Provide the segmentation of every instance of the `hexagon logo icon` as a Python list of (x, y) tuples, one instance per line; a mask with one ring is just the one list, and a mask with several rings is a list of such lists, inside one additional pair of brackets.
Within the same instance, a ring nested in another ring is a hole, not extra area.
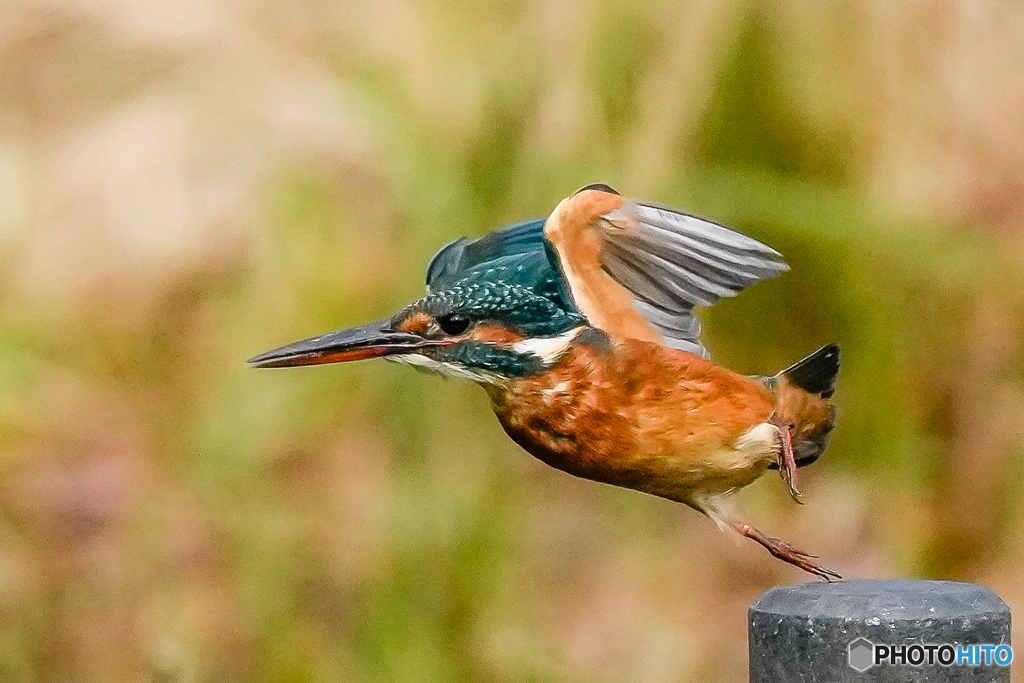
[(871, 668), (874, 664), (874, 644), (865, 638), (861, 637), (849, 643), (848, 648), (848, 660), (849, 666), (857, 672), (862, 673)]

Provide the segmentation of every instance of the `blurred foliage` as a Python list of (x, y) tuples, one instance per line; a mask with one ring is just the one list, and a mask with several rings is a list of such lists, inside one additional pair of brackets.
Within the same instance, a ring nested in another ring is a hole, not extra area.
[(829, 340), (843, 344), (839, 427), (828, 455), (804, 474), (805, 507), (792, 506), (772, 476), (739, 496), (750, 522), (819, 554), (847, 577), (907, 575), (985, 582), (1017, 609), (1024, 607), (1022, 521), (1024, 118), (1024, 9), (1009, 0), (893, 4), (879, 0), (811, 4), (739, 0), (688, 3), (548, 0), (512, 2), (106, 2), (13, 0), (0, 12), (0, 681), (735, 681), (746, 679), (745, 607), (764, 588), (806, 577), (673, 503), (569, 478), (529, 458), (502, 435), (480, 390), (379, 362), (297, 371), (251, 372), (243, 359), (293, 339), (387, 315), (421, 292), (423, 266), (445, 241), (544, 213), (575, 188), (597, 181), (743, 229), (785, 253), (793, 271), (706, 312), (705, 337), (719, 362), (747, 373), (774, 371)]

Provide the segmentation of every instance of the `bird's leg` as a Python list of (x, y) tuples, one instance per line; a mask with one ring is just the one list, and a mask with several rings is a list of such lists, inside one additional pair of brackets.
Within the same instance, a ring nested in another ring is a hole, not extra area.
[(767, 549), (773, 556), (821, 578), (829, 582), (843, 578), (837, 573), (811, 561), (817, 557), (806, 553), (779, 539), (770, 537), (748, 524), (740, 522), (731, 522), (731, 526), (744, 536), (757, 542)]
[(797, 503), (803, 504), (802, 495), (796, 486), (797, 470), (792, 444), (790, 428), (787, 424), (775, 423), (779, 430), (780, 448), (778, 456), (778, 464), (781, 477), (786, 484), (790, 495)]

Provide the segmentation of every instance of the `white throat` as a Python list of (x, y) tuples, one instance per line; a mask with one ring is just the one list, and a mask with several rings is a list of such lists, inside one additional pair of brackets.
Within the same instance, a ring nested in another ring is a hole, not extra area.
[(499, 376), (483, 371), (475, 370), (452, 363), (441, 362), (420, 354), (411, 353), (384, 357), (387, 360), (407, 364), (420, 369), (440, 375), (446, 378), (467, 380), (479, 383), (490, 384), (496, 384), (502, 380)]

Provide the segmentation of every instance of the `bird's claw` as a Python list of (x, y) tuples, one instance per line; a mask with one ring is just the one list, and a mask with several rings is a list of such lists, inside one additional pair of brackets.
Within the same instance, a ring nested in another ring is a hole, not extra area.
[(818, 557), (796, 548), (790, 544), (777, 538), (767, 536), (755, 528), (748, 524), (738, 522), (733, 524), (734, 528), (743, 535), (759, 543), (775, 557), (829, 582), (842, 579), (841, 575), (812, 561)]
[(818, 556), (800, 550), (783, 541), (776, 539), (770, 539), (776, 542), (770, 546), (766, 546), (772, 555), (822, 579), (828, 582), (842, 579), (841, 575), (812, 561), (814, 559), (818, 559)]
[(802, 497), (803, 494), (795, 487), (795, 482), (791, 481), (787, 481), (787, 486), (788, 492), (790, 496), (796, 503), (800, 504), (804, 504)]
[(790, 496), (797, 504), (803, 504), (802, 495), (796, 486), (797, 470), (792, 444), (792, 440), (789, 425), (778, 425), (780, 436), (780, 446), (778, 460), (778, 464), (781, 477), (786, 484)]

